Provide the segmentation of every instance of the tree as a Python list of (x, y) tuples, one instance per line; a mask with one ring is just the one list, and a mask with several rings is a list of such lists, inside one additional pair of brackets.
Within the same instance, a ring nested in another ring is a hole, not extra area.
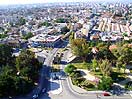
[(15, 90), (14, 89), (14, 82), (13, 77), (15, 74), (16, 73), (14, 69), (10, 66), (4, 66), (1, 68), (0, 77), (0, 97), (11, 95), (13, 95)]
[(82, 58), (83, 62), (85, 62), (88, 55), (91, 51), (91, 49), (89, 45), (87, 44), (86, 40), (82, 38), (77, 38), (79, 39), (74, 39), (71, 44), (71, 47), (73, 54), (77, 56)]
[(72, 32), (71, 33), (70, 37), (69, 35), (69, 39), (70, 45), (74, 39), (74, 34), (76, 33)]
[(65, 34), (66, 33), (70, 31), (70, 28), (69, 30), (66, 26), (61, 28), (61, 33)]
[(92, 61), (92, 66), (95, 73), (97, 66), (98, 68), (98, 63), (96, 59), (94, 58)]
[(120, 70), (122, 66), (122, 62), (118, 59), (117, 58), (116, 65), (116, 66), (119, 72), (120, 72)]
[[(26, 76), (31, 79), (34, 80), (35, 80), (38, 75), (38, 72), (41, 67), (42, 64), (40, 63), (39, 62), (35, 57), (35, 54), (32, 52), (28, 50), (23, 50), (20, 54), (16, 59), (16, 68), (18, 73), (22, 76)], [(32, 75), (31, 73), (32, 71)]]
[(22, 16), (19, 21), (19, 25), (23, 25), (26, 24), (26, 18), (25, 20)]
[(109, 77), (103, 76), (99, 82), (98, 85), (98, 89), (101, 90), (107, 90), (108, 91), (111, 87), (112, 83), (113, 85), (113, 79), (112, 81), (111, 77)]
[(113, 54), (109, 49), (109, 46), (107, 45), (101, 45), (98, 47), (99, 49), (98, 57), (101, 59), (106, 59), (111, 60), (109, 61), (115, 60), (115, 56)]
[(117, 49), (112, 50), (112, 52), (115, 56), (117, 58), (117, 62), (119, 62), (115, 64), (119, 65), (117, 64), (120, 63), (121, 67), (125, 68), (124, 69), (124, 73), (125, 73), (126, 65), (130, 63), (131, 60), (132, 62), (132, 50), (128, 45), (128, 44), (125, 45), (116, 47), (118, 48)]
[(12, 79), (14, 79), (14, 85), (15, 93), (18, 95), (25, 94), (31, 91), (32, 90), (33, 82), (30, 80), (25, 79), (21, 77), (16, 76)]
[(26, 39), (26, 40), (34, 36), (33, 35), (30, 31), (29, 33), (28, 33), (24, 35), (24, 39)]
[(68, 20), (63, 18), (59, 18), (54, 21), (57, 23), (67, 23), (68, 21)]
[(76, 70), (76, 67), (74, 65), (70, 64), (68, 64), (67, 67), (65, 67), (64, 71), (68, 74), (70, 74)]
[[(8, 97), (10, 96), (21, 95), (26, 94), (30, 92), (34, 86), (34, 82), (38, 80), (35, 79), (38, 78), (39, 72), (39, 70), (42, 64), (40, 64), (36, 58), (35, 59), (34, 53), (27, 50), (23, 50), (20, 54), (16, 59), (16, 65), (15, 64), (12, 66), (7, 66), (10, 64), (7, 60), (8, 64), (4, 65), (4, 63), (0, 69), (0, 97), (6, 97), (4, 96)], [(1, 55), (5, 55), (7, 54), (7, 56), (6, 56), (7, 58), (9, 52), (10, 61), (15, 61), (15, 60), (11, 58), (12, 55), (9, 49), (5, 49), (4, 51), (8, 50), (7, 51), (7, 53), (3, 52), (1, 53), (0, 53)], [(3, 49), (3, 44), (0, 48), (0, 50)], [(5, 47), (5, 45), (4, 44), (4, 47), (7, 48), (9, 47)]]
[(45, 22), (41, 23), (41, 26), (46, 26), (47, 27), (51, 26), (51, 23), (47, 22), (46, 20)]
[(0, 34), (0, 39), (2, 39), (8, 36), (7, 34)]
[(104, 59), (106, 60), (100, 60), (98, 66), (99, 64), (99, 68), (101, 72), (103, 75), (104, 76), (109, 76), (111, 72), (112, 68), (111, 64), (108, 59)]
[(0, 74), (0, 97), (9, 96), (14, 94), (14, 82), (11, 76), (9, 75), (4, 74)]
[(13, 60), (12, 54), (13, 52), (11, 47), (5, 44), (0, 44), (0, 66), (4, 66), (10, 64), (11, 66), (12, 62), (12, 58)]

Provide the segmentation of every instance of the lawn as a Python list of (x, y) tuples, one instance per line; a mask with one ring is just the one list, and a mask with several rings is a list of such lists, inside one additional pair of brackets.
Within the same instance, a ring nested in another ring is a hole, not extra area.
[(101, 72), (99, 71), (93, 72), (95, 71), (91, 71), (90, 74), (97, 76), (99, 78), (101, 78), (103, 76)]
[(78, 69), (89, 69), (90, 68), (92, 64), (90, 63), (71, 63)]
[(58, 64), (53, 64), (52, 67), (52, 72), (59, 72), (60, 70), (60, 65)]

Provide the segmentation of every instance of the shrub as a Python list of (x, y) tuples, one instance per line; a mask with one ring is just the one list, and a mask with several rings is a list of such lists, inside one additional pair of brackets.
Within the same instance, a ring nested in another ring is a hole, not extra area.
[(68, 74), (70, 74), (76, 70), (76, 67), (74, 65), (70, 64), (68, 64), (67, 67), (65, 67), (64, 71)]
[(103, 90), (109, 90), (110, 89), (112, 84), (113, 84), (113, 79), (112, 81), (111, 77), (109, 77), (103, 76), (100, 81), (98, 85), (98, 89)]
[(129, 82), (125, 84), (125, 88), (129, 90), (132, 90), (132, 81), (129, 81)]

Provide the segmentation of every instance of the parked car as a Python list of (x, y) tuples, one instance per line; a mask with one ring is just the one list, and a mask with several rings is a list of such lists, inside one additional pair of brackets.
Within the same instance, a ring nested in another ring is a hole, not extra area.
[(55, 73), (52, 77), (53, 80), (59, 80), (59, 78)]
[(36, 95), (33, 95), (32, 99), (37, 99), (38, 98), (38, 94), (34, 94)]
[(44, 94), (46, 92), (46, 88), (43, 88), (42, 91)]
[(110, 96), (110, 94), (108, 93), (103, 93), (104, 96)]

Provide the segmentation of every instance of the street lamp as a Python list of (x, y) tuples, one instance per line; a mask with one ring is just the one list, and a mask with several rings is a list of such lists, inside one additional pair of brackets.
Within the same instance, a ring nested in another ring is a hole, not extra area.
[[(98, 89), (98, 85), (97, 87), (98, 83), (98, 79), (99, 78), (95, 77), (96, 88)], [(98, 94), (96, 90), (96, 93), (97, 99), (101, 99), (101, 98)]]

